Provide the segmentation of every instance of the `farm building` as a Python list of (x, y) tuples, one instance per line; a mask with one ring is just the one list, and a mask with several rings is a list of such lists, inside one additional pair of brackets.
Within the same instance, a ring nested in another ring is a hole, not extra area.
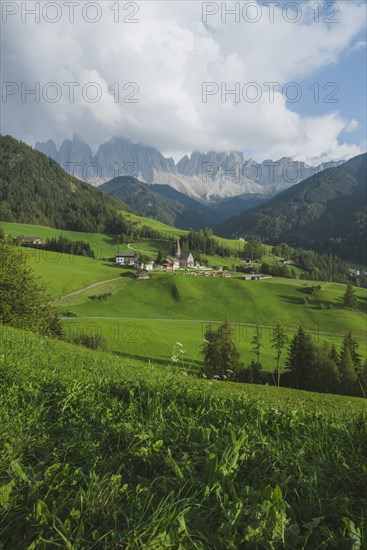
[(40, 237), (28, 236), (22, 236), (20, 239), (21, 243), (23, 244), (40, 245), (44, 244), (44, 239), (43, 241)]
[(167, 272), (171, 272), (175, 271), (180, 268), (179, 261), (177, 258), (166, 258), (162, 263), (162, 267), (164, 267), (165, 268)]
[(141, 260), (137, 259), (135, 259), (133, 264), (134, 268), (134, 269), (141, 270), (152, 271), (154, 266), (154, 262), (152, 261), (146, 262), (148, 263), (141, 262)]
[(148, 271), (143, 269), (144, 270), (139, 271), (135, 276), (136, 279), (149, 279), (149, 275)]
[(119, 252), (115, 254), (115, 260), (116, 264), (121, 265), (130, 266), (134, 264), (135, 253), (131, 252)]

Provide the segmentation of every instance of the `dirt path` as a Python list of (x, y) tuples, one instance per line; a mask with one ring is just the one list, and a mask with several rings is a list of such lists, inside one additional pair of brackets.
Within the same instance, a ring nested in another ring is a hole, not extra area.
[(91, 285), (85, 287), (79, 290), (63, 296), (52, 301), (48, 303), (53, 303), (57, 301), (62, 300), (69, 297), (77, 295), (85, 291), (100, 285), (118, 280), (122, 280), (121, 277), (117, 277), (119, 278), (115, 278), (98, 282)]

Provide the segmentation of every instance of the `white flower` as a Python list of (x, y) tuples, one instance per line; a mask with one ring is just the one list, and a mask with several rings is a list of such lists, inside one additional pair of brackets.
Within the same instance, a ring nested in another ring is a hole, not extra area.
[(227, 378), (227, 376), (225, 375), (223, 375), (223, 379), (226, 380)]
[(181, 373), (182, 374), (186, 376), (187, 376), (187, 372), (183, 371), (180, 371)]
[(209, 385), (212, 386), (212, 382), (208, 382)]
[(209, 341), (203, 338), (202, 342), (203, 341), (205, 343), (209, 343)]
[(185, 351), (186, 350), (181, 349), (179, 350), (181, 354), (182, 352), (184, 355)]
[(173, 362), (177, 362), (178, 360), (179, 359), (175, 356), (172, 356), (171, 359)]
[(184, 345), (179, 342), (176, 342), (176, 346), (177, 345), (181, 347)]
[(221, 378), (220, 377), (219, 375), (214, 375), (214, 377), (213, 378), (217, 380)]

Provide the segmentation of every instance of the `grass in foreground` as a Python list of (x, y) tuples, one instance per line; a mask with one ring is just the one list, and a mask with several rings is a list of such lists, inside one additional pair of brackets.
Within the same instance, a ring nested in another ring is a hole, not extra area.
[(309, 403), (304, 392), (282, 390), (252, 387), (195, 380), (152, 367), (148, 368), (132, 362), (127, 363), (109, 355), (90, 351), (3, 327), (1, 342), (0, 412), (1, 448), (0, 471), (0, 539), (7, 548), (148, 548), (216, 549), (259, 548), (364, 548), (366, 543), (367, 469), (367, 420), (364, 400), (334, 396), (311, 396)]

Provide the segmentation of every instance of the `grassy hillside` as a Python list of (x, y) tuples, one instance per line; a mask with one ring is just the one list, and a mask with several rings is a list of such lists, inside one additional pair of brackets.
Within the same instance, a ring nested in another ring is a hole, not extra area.
[(117, 250), (125, 250), (128, 246), (116, 245), (116, 236), (99, 233), (94, 233), (63, 230), (37, 225), (23, 224), (0, 221), (0, 228), (3, 228), (6, 236), (18, 237), (26, 235), (39, 237), (44, 240), (54, 238), (58, 238), (61, 234), (73, 241), (78, 240), (88, 242), (91, 246), (96, 258), (112, 258)]
[(247, 211), (222, 223), (217, 229), (222, 235), (244, 234), (249, 238), (256, 237), (263, 241), (271, 241), (293, 243), (304, 248), (312, 247), (319, 251), (327, 251), (347, 259), (366, 264), (367, 210), (366, 180), (367, 170), (366, 165), (367, 153), (356, 157), (335, 168), (330, 168), (321, 172), (281, 193), (263, 205)]
[[(121, 287), (109, 301), (96, 304), (86, 300), (73, 308), (78, 314), (88, 316), (120, 316), (138, 318), (189, 319), (209, 321), (213, 320), (222, 321), (227, 315), (232, 322), (268, 324), (279, 319), (294, 326), (300, 323), (311, 329), (317, 327), (322, 331), (332, 324), (341, 332), (348, 329), (363, 332), (365, 327), (366, 292), (362, 289), (356, 289), (359, 298), (358, 311), (347, 311), (342, 308), (342, 297), (346, 286), (335, 283), (324, 283), (320, 291), (310, 298), (309, 304), (305, 305), (302, 300), (313, 283), (300, 281), (276, 278), (262, 281), (245, 281), (234, 278), (229, 280), (168, 274), (155, 274), (148, 280), (137, 281), (125, 277), (121, 282)], [(319, 309), (321, 304), (331, 304), (336, 307), (326, 310)]]
[(0, 160), (2, 168), (0, 178), (0, 220), (13, 222), (37, 224), (79, 231), (121, 233), (123, 225), (117, 209), (128, 210), (127, 206), (123, 203), (107, 196), (91, 185), (70, 176), (54, 161), (45, 155), (33, 149), (24, 143), (16, 140), (10, 136), (0, 136)]
[(363, 548), (366, 543), (367, 469), (365, 442), (367, 436), (365, 400), (332, 396), (306, 395), (302, 392), (194, 380), (112, 357), (3, 327), (0, 363), (0, 433), (3, 444), (0, 466), (0, 538), (8, 548), (97, 547), (212, 549), (261, 548), (317, 548), (323, 546), (342, 548)]
[(170, 225), (186, 229), (191, 228), (198, 229), (212, 226), (216, 221), (216, 214), (210, 207), (199, 202), (171, 188), (167, 185), (149, 185), (141, 182), (134, 178), (126, 176), (120, 176), (101, 185), (99, 189), (108, 195), (124, 202), (129, 205), (132, 210), (142, 215), (150, 216), (155, 219)]
[[(367, 355), (365, 334), (366, 318), (366, 292), (358, 288), (359, 310), (349, 311), (341, 308), (345, 286), (334, 283), (324, 283), (319, 291), (311, 297), (308, 305), (304, 304), (304, 298), (314, 283), (275, 278), (268, 281), (243, 281), (239, 279), (216, 279), (167, 274), (155, 274), (149, 280), (137, 281), (126, 278), (101, 286), (72, 297), (56, 302), (60, 310), (71, 310), (80, 317), (64, 320), (64, 328), (70, 337), (81, 328), (87, 333), (98, 332), (106, 338), (110, 349), (119, 354), (165, 364), (172, 364), (172, 357), (177, 349), (176, 341), (183, 344), (186, 353), (180, 357), (179, 369), (196, 370), (202, 363), (201, 347), (208, 322), (222, 322), (227, 316), (234, 325), (234, 335), (243, 361), (247, 364), (254, 358), (251, 342), (255, 324), (262, 325), (263, 336), (261, 361), (265, 369), (273, 371), (275, 351), (272, 347), (272, 326), (278, 319), (285, 323), (290, 339), (300, 324), (310, 332), (315, 343), (320, 344), (325, 340), (340, 347), (343, 333), (350, 331), (357, 337), (363, 358)], [(93, 294), (99, 294), (111, 291), (113, 296), (103, 301), (94, 301), (88, 297)], [(321, 305), (330, 307), (334, 309), (321, 309)]]

